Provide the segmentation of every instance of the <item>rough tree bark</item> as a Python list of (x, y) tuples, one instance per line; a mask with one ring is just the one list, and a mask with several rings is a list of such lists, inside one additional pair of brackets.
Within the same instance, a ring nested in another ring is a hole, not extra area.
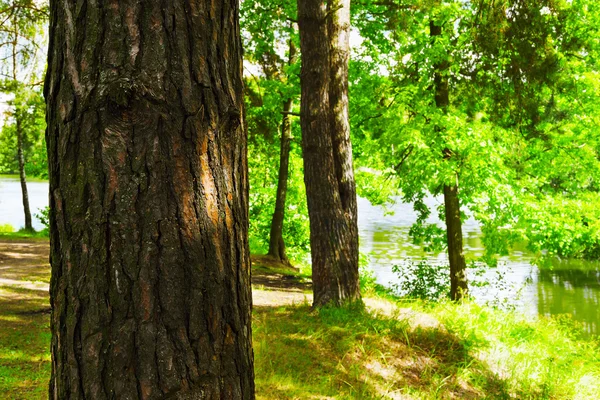
[[(450, 271), (451, 291), (450, 295), (452, 300), (460, 300), (468, 295), (468, 285), (466, 275), (466, 264), (463, 249), (462, 226), (460, 211), (460, 204), (458, 196), (458, 175), (455, 178), (455, 184), (444, 184), (444, 193), (445, 219), (447, 227), (447, 236), (448, 254), (450, 266)], [(437, 63), (434, 67), (435, 105), (446, 114), (449, 104), (449, 86), (447, 72), (449, 67), (448, 60)], [(435, 37), (442, 35), (442, 27), (437, 25), (434, 21), (430, 21), (430, 35), (435, 41)], [(448, 160), (454, 155), (451, 149), (445, 149), (443, 157)]]
[(298, 4), (298, 19), (300, 31), (302, 62), (301, 85), (301, 118), (305, 181), (311, 232), (311, 250), (313, 277), (314, 305), (339, 304), (360, 299), (358, 268), (358, 233), (356, 211), (356, 200), (348, 122), (347, 99), (347, 70), (349, 15), (349, 1), (330, 2), (327, 6), (323, 0), (300, 0)]
[(248, 196), (246, 138), (242, 126), (242, 78), (238, 2), (218, 0), (82, 1), (51, 1), (49, 63), (45, 86), (50, 189), (52, 370), (49, 399), (254, 399), (250, 309), (251, 302), (248, 239)]
[[(278, 184), (276, 197), (275, 208), (271, 223), (269, 247), (268, 255), (286, 264), (290, 264), (286, 253), (285, 244), (283, 237), (283, 225), (285, 214), (287, 191), (289, 172), (289, 160), (292, 137), (291, 120), (291, 113), (293, 109), (293, 99), (289, 98), (284, 102), (283, 109), (283, 115), (281, 129), (280, 161), (278, 175)], [(288, 64), (290, 65), (294, 63), (296, 59), (296, 47), (290, 38)]]

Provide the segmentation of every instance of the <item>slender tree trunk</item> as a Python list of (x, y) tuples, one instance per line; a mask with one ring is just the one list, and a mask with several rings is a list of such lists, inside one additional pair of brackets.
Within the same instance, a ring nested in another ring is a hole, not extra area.
[(281, 135), (280, 161), (278, 177), (278, 183), (275, 206), (275, 209), (272, 220), (270, 233), (269, 250), (268, 255), (286, 264), (289, 264), (285, 248), (285, 243), (283, 237), (283, 225), (285, 214), (286, 201), (289, 173), (289, 161), (291, 141), (291, 117), (288, 113), (292, 111), (293, 105), (293, 100), (288, 98), (283, 105), (284, 114), (282, 122)]
[[(25, 169), (24, 146), (23, 130), (19, 107), (17, 90), (15, 93), (15, 108), (14, 113), (17, 138), (17, 156), (20, 180), (25, 221), (25, 229), (29, 231), (33, 230), (27, 185)], [(12, 51), (12, 74), (13, 82), (18, 88), (19, 83), (18, 76), (18, 42), (17, 31), (13, 32), (13, 37), (11, 45)], [(12, 24), (16, 27), (18, 23), (17, 19), (13, 19)]]
[[(314, 305), (319, 306), (331, 303), (336, 305), (360, 299), (360, 290), (358, 276), (358, 239), (356, 221), (356, 201), (347, 115), (347, 66), (342, 65), (347, 54), (347, 39), (341, 38), (347, 27), (347, 4), (331, 4), (328, 10), (323, 0), (300, 0), (298, 4), (298, 17), (300, 30), (302, 61), (301, 90), (301, 118), (305, 181), (311, 232), (311, 249), (313, 276)], [(330, 27), (330, 17), (335, 25)]]
[[(281, 130), (281, 137), (280, 160), (278, 176), (278, 184), (276, 198), (275, 209), (272, 220), (270, 233), (269, 250), (268, 255), (286, 264), (289, 264), (289, 260), (286, 254), (285, 243), (283, 237), (283, 224), (285, 215), (286, 201), (289, 173), (289, 159), (292, 136), (291, 121), (291, 113), (293, 109), (293, 99), (289, 98), (284, 102), (282, 123)], [(296, 49), (291, 39), (290, 40), (288, 65), (291, 65), (296, 60)]]
[(15, 110), (15, 121), (17, 137), (17, 143), (18, 163), (23, 205), (25, 220), (25, 229), (29, 231), (33, 231), (32, 220), (26, 178), (24, 152), (23, 145), (23, 135), (22, 122), (17, 110)]
[[(447, 236), (448, 254), (450, 266), (451, 296), (451, 300), (459, 300), (468, 295), (468, 286), (466, 276), (466, 265), (463, 248), (462, 231), (462, 225), (460, 211), (460, 204), (458, 196), (458, 175), (455, 178), (455, 184), (444, 184), (444, 195), (445, 217), (447, 228)], [(435, 98), (436, 106), (446, 112), (449, 105), (449, 87), (447, 73), (449, 65), (446, 60), (435, 65), (434, 79), (435, 91)], [(437, 26), (434, 21), (430, 21), (430, 35), (434, 38), (441, 35), (442, 31), (441, 26)], [(449, 160), (454, 153), (449, 149), (445, 149), (443, 154), (444, 158)]]
[(450, 265), (451, 291), (451, 300), (459, 300), (468, 295), (468, 287), (466, 275), (466, 264), (463, 251), (462, 228), (460, 213), (460, 207), (458, 195), (458, 178), (456, 185), (444, 185), (445, 218), (447, 227), (447, 235), (448, 253)]
[(50, 189), (52, 368), (49, 399), (254, 399), (250, 306), (251, 302), (248, 239), (248, 196), (246, 138), (242, 126), (242, 74), (237, 0), (173, 0), (82, 2), (51, 1), (49, 60), (45, 86)]

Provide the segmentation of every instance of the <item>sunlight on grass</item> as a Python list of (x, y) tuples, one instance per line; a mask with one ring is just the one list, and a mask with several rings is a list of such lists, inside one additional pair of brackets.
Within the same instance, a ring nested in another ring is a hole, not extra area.
[(0, 233), (12, 233), (14, 232), (14, 228), (12, 225), (8, 224), (0, 224)]
[(49, 237), (49, 233), (46, 229), (39, 231), (29, 231), (24, 229), (17, 231), (12, 230), (4, 231), (0, 228), (0, 239), (7, 240), (21, 240), (25, 239), (30, 240), (34, 240), (43, 242), (47, 241)]
[(20, 316), (3, 315), (0, 325), (0, 392), (8, 399), (47, 399), (47, 385), (50, 373), (50, 360), (49, 345), (50, 341), (49, 320), (48, 315)]
[(426, 309), (433, 314), (445, 325), (447, 329), (458, 337), (483, 361), (516, 392), (526, 394), (535, 398), (594, 399), (600, 398), (600, 344), (597, 339), (588, 340), (583, 337), (582, 332), (564, 319), (539, 317), (534, 322), (517, 313), (495, 310), (467, 302), (461, 305), (443, 303)]
[(50, 341), (49, 314), (39, 312), (49, 308), (47, 291), (34, 290), (7, 286), (1, 286), (0, 291), (0, 399), (46, 399), (48, 382), (50, 374), (50, 359), (49, 347)]

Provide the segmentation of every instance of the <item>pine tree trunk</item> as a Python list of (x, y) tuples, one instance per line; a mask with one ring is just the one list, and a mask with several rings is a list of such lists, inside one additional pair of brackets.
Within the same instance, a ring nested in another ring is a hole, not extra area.
[(289, 162), (291, 142), (291, 117), (288, 113), (292, 112), (293, 106), (293, 99), (288, 99), (284, 104), (284, 113), (282, 122), (281, 135), (280, 162), (278, 176), (278, 184), (276, 197), (275, 208), (272, 220), (270, 233), (269, 250), (268, 255), (286, 264), (290, 264), (286, 254), (285, 243), (283, 237), (283, 225), (285, 214), (287, 192), (289, 173)]
[(83, 2), (50, 2), (50, 48), (45, 88), (50, 190), (52, 368), (49, 399), (254, 399), (251, 329), (251, 301), (248, 238), (248, 196), (246, 138), (242, 126), (242, 76), (238, 2), (217, 0), (174, 0)]
[(22, 122), (18, 112), (15, 112), (15, 121), (17, 137), (17, 150), (19, 173), (22, 194), (22, 198), (25, 220), (25, 229), (29, 231), (33, 231), (32, 221), (29, 200), (26, 177), (23, 144), (23, 135)]
[(330, 126), (332, 136), (334, 161), (340, 199), (347, 223), (347, 239), (345, 243), (349, 264), (345, 271), (348, 281), (358, 284), (359, 280), (358, 268), (359, 258), (359, 247), (357, 199), (356, 188), (353, 167), (352, 147), (350, 137), (348, 86), (348, 70), (350, 55), (349, 39), (350, 35), (350, 0), (337, 0), (328, 3), (328, 12), (331, 17), (327, 18), (330, 56), (330, 84), (329, 88)]
[(360, 291), (358, 273), (358, 231), (356, 222), (356, 201), (347, 115), (347, 64), (347, 38), (343, 38), (347, 28), (347, 4), (332, 4), (329, 13), (323, 0), (298, 0), (298, 17), (300, 30), (302, 61), (301, 88), (301, 118), (305, 181), (311, 232), (311, 250), (313, 277), (314, 305), (319, 306), (327, 304), (339, 305), (345, 302), (360, 300)]
[[(268, 255), (280, 261), (285, 264), (289, 264), (289, 260), (286, 253), (285, 244), (283, 237), (283, 226), (285, 215), (286, 202), (289, 173), (289, 161), (292, 136), (291, 121), (291, 113), (293, 109), (293, 99), (289, 98), (284, 102), (281, 134), (280, 161), (278, 175), (278, 183), (275, 206), (274, 212), (271, 225), (269, 247)], [(290, 38), (288, 66), (292, 64), (296, 61), (296, 48)]]
[[(460, 211), (460, 204), (458, 196), (458, 177), (456, 177), (456, 183), (450, 185), (444, 184), (444, 195), (445, 217), (447, 228), (447, 235), (448, 255), (450, 266), (450, 271), (451, 291), (450, 295), (452, 300), (459, 300), (468, 295), (468, 285), (466, 275), (466, 265), (463, 248), (462, 231), (462, 225)], [(447, 74), (449, 66), (447, 60), (434, 65), (435, 102), (437, 107), (441, 109), (446, 113), (449, 105), (449, 86)], [(435, 39), (436, 36), (441, 36), (442, 30), (441, 26), (437, 26), (434, 21), (430, 21), (430, 36)], [(453, 152), (449, 149), (445, 149), (443, 155), (445, 159), (449, 160), (452, 156)]]

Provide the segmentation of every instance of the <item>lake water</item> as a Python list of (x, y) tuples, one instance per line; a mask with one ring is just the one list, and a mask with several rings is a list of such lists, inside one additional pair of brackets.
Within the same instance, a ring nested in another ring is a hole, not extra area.
[[(472, 293), (479, 302), (490, 302), (494, 304), (511, 304), (531, 316), (567, 314), (580, 323), (588, 334), (600, 334), (600, 263), (565, 259), (552, 259), (542, 268), (532, 265), (533, 255), (523, 251), (514, 251), (510, 256), (502, 258), (498, 268), (487, 270), (481, 279), (491, 282), (490, 286), (470, 289)], [(419, 247), (412, 244), (408, 236), (408, 228), (417, 219), (411, 205), (399, 203), (390, 208), (394, 215), (385, 215), (383, 208), (372, 206), (366, 199), (359, 199), (359, 227), (362, 252), (370, 255), (370, 264), (376, 275), (378, 282), (386, 286), (399, 282), (392, 270), (393, 265), (405, 265), (410, 262), (425, 259), (432, 263), (447, 265), (446, 254), (426, 253)], [(24, 226), (20, 185), (17, 177), (0, 176), (0, 224), (10, 224), (16, 228)], [(476, 257), (483, 253), (478, 224), (473, 219), (463, 223), (465, 251), (467, 257)], [(30, 182), (28, 186), (32, 213), (48, 205), (48, 182)], [(44, 228), (35, 217), (34, 224), (36, 229)], [(439, 202), (435, 199), (428, 199), (429, 206), (434, 206)], [(441, 222), (432, 217), (430, 222)], [(498, 281), (498, 275), (502, 276), (502, 280)]]
[[(0, 175), (0, 225), (5, 224), (10, 224), (17, 230), (25, 226), (25, 219), (23, 209), (20, 182), (18, 176), (6, 176)], [(48, 182), (36, 180), (28, 183), (28, 191), (32, 216), (32, 222), (34, 229), (39, 230), (45, 228), (35, 216), (39, 211), (48, 205)]]

